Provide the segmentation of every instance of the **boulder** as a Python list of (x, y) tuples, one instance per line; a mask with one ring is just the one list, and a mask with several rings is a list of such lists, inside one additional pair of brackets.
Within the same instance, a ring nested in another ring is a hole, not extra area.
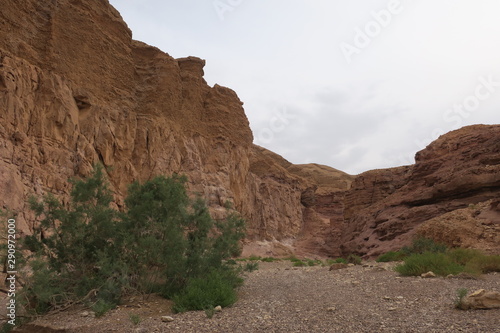
[(461, 302), (460, 308), (465, 310), (470, 309), (500, 309), (500, 292), (494, 291), (487, 291), (483, 289), (480, 289), (464, 297)]

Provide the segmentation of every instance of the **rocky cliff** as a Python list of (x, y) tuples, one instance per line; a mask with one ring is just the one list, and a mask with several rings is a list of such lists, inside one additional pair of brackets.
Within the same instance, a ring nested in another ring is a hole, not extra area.
[[(33, 221), (25, 202), (29, 196), (51, 192), (65, 200), (70, 190), (67, 178), (87, 176), (93, 164), (100, 162), (105, 165), (115, 193), (117, 206), (121, 208), (127, 185), (134, 180), (144, 181), (158, 174), (184, 173), (189, 177), (189, 189), (205, 197), (215, 218), (223, 217), (225, 201), (231, 201), (247, 220), (246, 254), (316, 254), (336, 256), (350, 252), (372, 255), (407, 242), (418, 226), (440, 215), (499, 197), (500, 153), (499, 126), (475, 126), (451, 133), (441, 138), (417, 155), (417, 163), (413, 166), (371, 171), (354, 177), (329, 167), (318, 165), (293, 165), (276, 154), (252, 144), (253, 138), (241, 101), (233, 90), (217, 85), (209, 87), (203, 78), (204, 61), (194, 57), (175, 59), (154, 47), (132, 40), (131, 33), (117, 11), (105, 1), (77, 0), (22, 1), (4, 0), (0, 17), (0, 198), (0, 208), (16, 212), (22, 231), (29, 234)], [(499, 221), (496, 213), (485, 208), (482, 216), (488, 221)]]
[[(448, 213), (500, 198), (500, 125), (477, 125), (463, 128), (444, 135), (416, 154), (416, 163), (412, 166), (383, 170), (370, 171), (357, 176), (346, 198), (345, 224), (340, 242), (344, 253), (356, 252), (363, 254), (375, 255), (388, 250), (394, 250), (408, 243), (418, 230), (417, 226), (427, 223), (425, 235), (435, 234), (440, 225), (435, 219)], [(500, 223), (500, 217), (494, 204), (482, 206), (482, 219), (486, 225)], [(500, 247), (498, 243), (493, 247), (489, 247), (492, 252), (498, 252)], [(477, 248), (482, 240), (480, 236), (476, 241)], [(458, 218), (455, 225), (460, 225)], [(462, 245), (472, 245), (466, 242)]]

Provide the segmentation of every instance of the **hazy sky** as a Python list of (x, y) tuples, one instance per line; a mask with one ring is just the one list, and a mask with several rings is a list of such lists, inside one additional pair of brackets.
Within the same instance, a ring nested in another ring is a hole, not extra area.
[(192, 55), (206, 60), (205, 78), (209, 85), (219, 84), (234, 89), (243, 102), (257, 144), (272, 150), (294, 163), (320, 163), (354, 174), (368, 170), (414, 163), (413, 156), (441, 134), (471, 124), (500, 124), (500, 1), (496, 0), (383, 0), (265, 0), (111, 0), (133, 32), (133, 38), (155, 46), (176, 58)]

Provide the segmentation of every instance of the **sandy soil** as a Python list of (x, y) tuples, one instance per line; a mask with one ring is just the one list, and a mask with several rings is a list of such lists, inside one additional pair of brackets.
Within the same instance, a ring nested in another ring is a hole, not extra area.
[[(500, 332), (500, 310), (463, 311), (453, 308), (458, 288), (466, 288), (470, 291), (485, 289), (500, 291), (500, 274), (488, 274), (477, 280), (450, 278), (436, 278), (426, 279), (411, 277), (401, 277), (387, 264), (370, 263), (330, 272), (328, 267), (292, 267), (289, 261), (260, 264), (259, 270), (249, 273), (244, 285), (239, 291), (239, 302), (208, 319), (203, 311), (172, 315), (169, 302), (158, 297), (151, 297), (145, 300), (137, 298), (99, 318), (94, 318), (90, 315), (82, 316), (83, 309), (77, 309), (39, 319), (30, 326), (18, 331), (23, 332), (60, 332), (83, 333), (112, 332), (179, 332), (183, 333), (224, 332), (371, 332)], [(132, 323), (130, 314), (137, 314), (142, 320), (137, 326)], [(174, 320), (168, 323), (160, 321), (163, 315), (170, 315)], [(41, 330), (42, 325), (48, 330)]]

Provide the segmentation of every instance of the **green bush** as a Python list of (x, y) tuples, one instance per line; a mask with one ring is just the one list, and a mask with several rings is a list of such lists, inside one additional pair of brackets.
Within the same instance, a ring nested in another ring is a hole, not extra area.
[(234, 289), (236, 286), (231, 279), (217, 271), (213, 271), (203, 278), (202, 277), (191, 279), (183, 290), (183, 291), (173, 297), (174, 305), (173, 310), (176, 312), (183, 312), (191, 310), (203, 310), (212, 309), (217, 306), (226, 307), (231, 305), (236, 301), (237, 297), (236, 293)]
[(94, 312), (96, 317), (100, 317), (107, 313), (108, 311), (114, 309), (116, 305), (116, 304), (106, 302), (105, 300), (99, 299), (98, 299), (95, 304), (92, 305), (91, 308)]
[(23, 249), (32, 253), (27, 262), (34, 274), (25, 278), (26, 284), (23, 291), (28, 307), (36, 313), (42, 313), (63, 305), (75, 303), (90, 304), (98, 316), (118, 305), (123, 294), (128, 291), (157, 292), (166, 297), (178, 295), (187, 287), (194, 289), (198, 282), (222, 277), (233, 289), (239, 284), (240, 267), (226, 260), (240, 253), (239, 240), (244, 237), (244, 221), (232, 212), (225, 220), (213, 221), (204, 202), (201, 198), (190, 200), (185, 189), (186, 177), (175, 176), (168, 178), (159, 176), (143, 184), (135, 183), (130, 185), (123, 213), (111, 208), (112, 196), (102, 167), (98, 166), (87, 180), (74, 181), (70, 204), (64, 206), (50, 194), (41, 200), (30, 198), (30, 204), (39, 220), (32, 235), (25, 238)]
[(135, 325), (138, 325), (141, 321), (141, 319), (139, 315), (135, 314), (130, 314), (129, 317), (130, 321)]
[(293, 263), (297, 262), (301, 262), (303, 260), (296, 258), (298, 257), (292, 256), (291, 256), (287, 258), (285, 258)]
[(343, 258), (339, 258), (335, 259), (327, 259), (326, 261), (328, 265), (333, 265), (331, 264), (339, 263), (348, 264), (347, 260)]
[(415, 254), (405, 258), (404, 263), (395, 267), (395, 271), (404, 276), (419, 276), (424, 273), (431, 271), (437, 275), (446, 276), (450, 274), (454, 275), (460, 273), (464, 270), (463, 266), (453, 261), (447, 254), (441, 253), (426, 252), (422, 254)]
[(468, 290), (465, 288), (461, 288), (457, 290), (457, 294), (455, 302), (455, 308), (461, 309), (463, 306), (463, 300), (468, 293)]
[(455, 262), (461, 265), (465, 265), (469, 262), (475, 258), (484, 256), (483, 253), (478, 250), (472, 249), (459, 248), (455, 248), (448, 251), (447, 252), (448, 256)]
[(261, 261), (264, 262), (271, 262), (280, 261), (280, 259), (271, 257), (264, 257), (266, 258), (262, 258)]
[(378, 262), (386, 262), (399, 261), (403, 260), (406, 256), (405, 254), (400, 251), (390, 251), (386, 253), (379, 256), (376, 260)]
[(30, 250), (32, 254), (28, 259), (33, 272), (32, 276), (26, 279), (27, 283), (23, 289), (24, 297), (36, 313), (43, 313), (59, 305), (77, 301), (82, 301), (94, 297), (106, 299), (106, 303), (115, 304), (121, 296), (122, 286), (111, 287), (116, 282), (115, 276), (126, 276), (120, 258), (121, 254), (120, 239), (116, 239), (117, 230), (119, 230), (118, 213), (109, 207), (113, 198), (105, 180), (102, 167), (97, 167), (92, 176), (86, 181), (73, 181), (72, 199), (70, 207), (66, 208), (54, 197), (49, 195), (40, 201), (30, 197), (30, 205), (41, 222), (34, 229), (33, 234), (25, 238), (23, 249)]
[(479, 253), (479, 254), (473, 257), (467, 262), (465, 264), (465, 271), (473, 274), (475, 273), (484, 274), (492, 272), (500, 272), (500, 256), (496, 255), (484, 255)]
[(295, 261), (291, 261), (293, 262), (293, 266), (296, 267), (300, 267), (307, 266), (307, 263), (301, 260), (297, 260)]
[(404, 263), (395, 267), (395, 270), (404, 275), (412, 275), (417, 276), (426, 272), (431, 271), (438, 275), (445, 276), (450, 274), (455, 275), (463, 272), (475, 276), (492, 272), (500, 272), (500, 256), (490, 255), (484, 255), (480, 250), (459, 248), (450, 249), (445, 252), (441, 252), (441, 247), (439, 252), (427, 252), (420, 254), (412, 254), (404, 258)]
[(347, 263), (358, 265), (359, 265), (363, 262), (362, 261), (361, 257), (358, 256), (353, 254), (350, 254), (347, 258)]
[(259, 269), (259, 263), (257, 262), (248, 262), (243, 266), (243, 270), (247, 272), (252, 272)]
[(448, 250), (445, 244), (438, 243), (431, 239), (422, 237), (418, 237), (412, 241), (412, 245), (404, 247), (398, 251), (390, 251), (386, 253), (379, 256), (376, 260), (378, 262), (383, 262), (400, 261), (409, 256), (416, 254), (422, 254), (427, 252), (432, 253), (444, 253)]
[(431, 239), (422, 237), (417, 237), (419, 238), (414, 239), (411, 245), (403, 247), (400, 251), (406, 255), (418, 254), (422, 254), (426, 252), (439, 253), (443, 253), (447, 251), (446, 245), (438, 243)]

